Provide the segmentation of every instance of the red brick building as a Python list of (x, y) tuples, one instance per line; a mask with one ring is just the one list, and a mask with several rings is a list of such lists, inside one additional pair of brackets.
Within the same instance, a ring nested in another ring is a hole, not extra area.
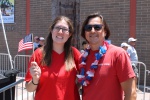
[[(52, 0), (55, 2), (51, 2), (51, 0), (15, 0), (15, 23), (11, 24), (5, 24), (6, 33), (11, 56), (14, 57), (17, 53), (18, 45), (18, 43), (25, 35), (29, 33), (33, 33), (35, 35), (46, 37), (48, 33), (48, 29), (51, 21), (56, 15), (68, 13), (67, 16), (71, 17), (76, 23), (75, 25), (76, 29), (75, 45), (80, 49), (80, 45), (82, 40), (79, 33), (79, 27), (81, 27), (81, 25), (85, 17), (89, 14), (95, 12), (99, 12), (103, 15), (107, 22), (109, 26), (111, 31), (111, 35), (109, 39), (111, 40), (112, 44), (119, 46), (123, 41), (127, 41), (130, 36), (132, 36), (138, 39), (136, 48), (139, 58), (139, 60), (147, 65), (147, 69), (150, 70), (150, 54), (149, 56), (150, 50), (150, 42), (149, 44), (150, 38), (150, 0), (70, 0), (70, 2), (66, 5), (65, 1), (69, 1), (67, 0)], [(1, 33), (0, 42), (0, 53), (7, 53), (7, 49), (5, 43), (2, 27), (0, 27), (0, 35)], [(26, 53), (30, 54), (32, 53), (26, 52), (22, 52), (17, 54), (24, 54)], [(146, 82), (150, 84), (150, 79)]]

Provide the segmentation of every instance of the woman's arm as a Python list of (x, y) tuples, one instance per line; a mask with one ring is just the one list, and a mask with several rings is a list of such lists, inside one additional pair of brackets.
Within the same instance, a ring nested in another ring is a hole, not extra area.
[(38, 85), (38, 81), (36, 81), (32, 79), (31, 81), (27, 82), (26, 82), (25, 86), (28, 92), (34, 92), (36, 89)]
[(39, 66), (38, 66), (36, 62), (31, 62), (30, 73), (32, 77), (32, 80), (28, 82), (26, 82), (25, 86), (28, 92), (32, 92), (35, 91), (39, 83), (40, 75), (41, 77), (41, 70)]

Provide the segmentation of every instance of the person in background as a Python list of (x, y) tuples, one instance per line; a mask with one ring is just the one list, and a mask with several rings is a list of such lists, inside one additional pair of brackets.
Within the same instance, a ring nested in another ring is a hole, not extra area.
[(82, 49), (80, 51), (81, 53), (85, 53), (83, 52), (87, 49), (89, 49), (89, 45), (87, 41), (83, 41), (82, 44)]
[[(137, 52), (135, 48), (136, 43), (137, 39), (135, 39), (131, 37), (131, 38), (128, 39), (128, 42), (129, 46), (127, 50), (128, 54), (129, 54), (130, 58), (131, 61), (135, 61), (138, 62), (138, 57)], [(137, 65), (137, 63), (133, 63), (136, 65)]]
[(134, 72), (131, 66), (130, 60), (126, 51), (112, 44), (106, 43), (108, 42), (104, 41), (108, 39), (110, 35), (110, 31), (108, 26), (102, 15), (98, 14), (97, 12), (86, 17), (85, 21), (83, 23), (81, 30), (81, 36), (88, 41), (89, 44), (91, 49), (84, 55), (82, 55), (82, 58), (86, 58), (80, 63), (81, 68), (80, 73), (81, 74), (77, 75), (78, 81), (83, 87), (83, 100), (136, 100), (136, 93), (135, 76)]
[(39, 40), (39, 42), (38, 47), (34, 48), (34, 52), (37, 48), (41, 48), (43, 45), (44, 47), (45, 39), (44, 37), (40, 37)]
[(137, 52), (135, 48), (137, 39), (136, 39), (132, 37), (131, 36), (128, 40), (129, 46), (127, 50), (128, 54), (129, 54), (132, 66), (133, 69), (136, 76), (136, 82), (137, 84), (137, 79), (139, 76), (138, 72), (137, 63), (135, 62), (138, 62), (138, 57)]
[(123, 42), (122, 44), (121, 42), (121, 46), (126, 52), (127, 50), (129, 45), (127, 43)]
[(39, 43), (38, 47), (42, 47), (43, 46), (45, 42), (45, 38), (44, 37), (40, 37), (39, 40), (40, 40)]
[(85, 49), (89, 48), (89, 45), (87, 41), (83, 41), (82, 44), (83, 50), (87, 50)]
[(32, 92), (36, 91), (35, 94), (35, 99), (33, 100), (80, 100), (78, 89), (76, 83), (76, 75), (79, 70), (79, 67), (80, 53), (77, 49), (71, 46), (72, 44), (72, 40), (74, 32), (72, 21), (67, 17), (63, 16), (58, 16), (53, 22), (50, 28), (48, 36), (43, 47), (37, 49), (32, 56), (30, 61), (29, 64), (27, 73), (25, 78), (27, 91)]
[(39, 43), (38, 47), (35, 48), (34, 51), (38, 48), (42, 47), (43, 45), (44, 47), (45, 39), (44, 37), (40, 37), (39, 39)]
[(35, 35), (33, 44), (34, 46), (34, 51), (37, 47), (38, 49), (39, 41), (40, 41), (38, 36), (36, 36)]

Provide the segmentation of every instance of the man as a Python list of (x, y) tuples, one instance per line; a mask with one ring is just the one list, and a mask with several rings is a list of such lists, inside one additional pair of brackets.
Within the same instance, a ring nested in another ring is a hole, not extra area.
[(33, 42), (34, 47), (34, 51), (37, 47), (38, 49), (39, 42), (39, 38), (40, 37), (36, 36), (34, 38), (34, 44)]
[[(128, 39), (129, 46), (127, 50), (128, 54), (129, 54), (132, 66), (132, 67), (137, 78), (139, 77), (138, 72), (137, 63), (135, 62), (138, 62), (138, 57), (137, 52), (135, 48), (136, 42), (138, 40), (132, 37)], [(136, 82), (137, 84), (137, 80), (136, 78)], [(133, 62), (132, 63), (132, 61), (133, 61)]]
[(121, 42), (121, 46), (126, 52), (127, 50), (129, 45), (127, 43), (123, 42), (122, 44)]
[(40, 37), (39, 40), (40, 40), (39, 43), (38, 47), (42, 47), (44, 45), (45, 39), (44, 37)]
[(40, 37), (39, 39), (39, 43), (38, 46), (33, 50), (37, 50), (35, 49), (42, 47), (44, 45), (45, 39), (44, 37)]
[(83, 50), (87, 49), (88, 48), (89, 48), (88, 42), (87, 41), (83, 41), (82, 44)]
[[(129, 46), (127, 50), (128, 53), (130, 57), (131, 62), (132, 61), (138, 61), (138, 57), (137, 52), (135, 48), (136, 43), (137, 39), (135, 39), (131, 37), (131, 38), (128, 39)], [(133, 64), (138, 65), (136, 63)]]
[(84, 92), (83, 93), (83, 100), (136, 100), (136, 92), (135, 79), (135, 75), (131, 66), (130, 60), (128, 56), (127, 52), (119, 47), (107, 43), (105, 40), (109, 38), (110, 34), (110, 30), (102, 16), (97, 13), (90, 15), (85, 19), (85, 20), (82, 26), (81, 32), (81, 36), (88, 41), (89, 44), (91, 49), (81, 57), (86, 59), (84, 60), (80, 63), (81, 71), (79, 75), (77, 75), (78, 79), (78, 81), (83, 87)]
[(87, 48), (88, 50), (89, 46), (89, 45), (87, 41), (83, 41), (82, 44), (82, 50), (79, 51), (82, 53), (84, 53)]

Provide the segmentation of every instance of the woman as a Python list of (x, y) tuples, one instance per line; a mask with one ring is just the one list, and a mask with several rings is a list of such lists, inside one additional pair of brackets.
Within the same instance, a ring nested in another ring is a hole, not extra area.
[(26, 83), (26, 87), (27, 91), (31, 92), (36, 91), (35, 98), (35, 100), (79, 100), (79, 96), (77, 87), (75, 81), (77, 72), (79, 69), (78, 65), (80, 53), (76, 48), (72, 47), (71, 48), (71, 43), (73, 35), (73, 27), (72, 23), (70, 19), (64, 16), (60, 16), (55, 19), (50, 28), (50, 31), (48, 36), (46, 40), (45, 46), (42, 48), (38, 48), (34, 53), (29, 64), (29, 66), (27, 74), (25, 79)]

